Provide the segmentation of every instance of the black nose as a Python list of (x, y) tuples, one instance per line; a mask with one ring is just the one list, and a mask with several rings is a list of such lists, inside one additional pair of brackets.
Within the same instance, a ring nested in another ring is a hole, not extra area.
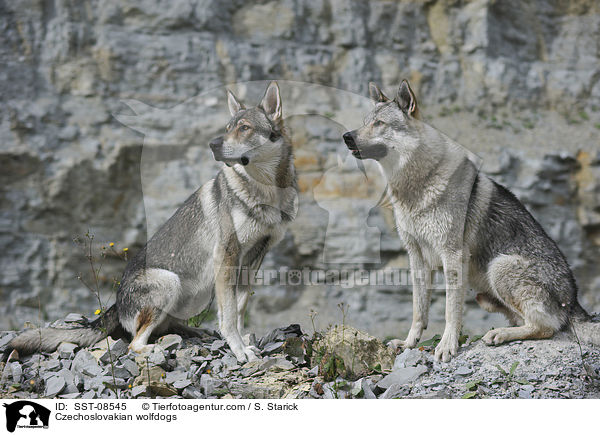
[(221, 136), (219, 137), (217, 137), (211, 140), (209, 143), (210, 148), (214, 151), (216, 149), (222, 146), (223, 142), (223, 137)]
[(343, 134), (343, 136), (344, 142), (349, 146), (355, 146), (355, 143), (354, 138), (352, 132), (347, 132)]

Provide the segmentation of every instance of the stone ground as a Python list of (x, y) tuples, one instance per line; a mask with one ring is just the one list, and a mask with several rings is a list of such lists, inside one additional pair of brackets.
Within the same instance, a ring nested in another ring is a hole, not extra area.
[[(128, 350), (126, 341), (109, 339), (84, 350), (71, 343), (62, 343), (57, 351), (50, 354), (38, 354), (14, 360), (4, 352), (15, 332), (0, 332), (0, 352), (4, 353), (0, 368), (0, 397), (9, 398), (192, 398), (380, 398), (600, 398), (600, 349), (577, 343), (566, 333), (560, 333), (550, 340), (515, 342), (495, 347), (486, 346), (478, 337), (464, 337), (458, 356), (448, 363), (434, 362), (433, 355), (436, 337), (423, 341), (417, 349), (406, 350), (397, 354), (377, 339), (349, 326), (336, 326), (312, 337), (304, 335), (297, 324), (274, 330), (257, 340), (252, 334), (244, 338), (262, 351), (259, 360), (240, 365), (217, 332), (207, 329), (202, 337), (186, 338), (171, 334), (159, 338), (151, 354), (139, 355)], [(79, 315), (69, 315), (65, 320), (74, 321), (81, 320)], [(74, 323), (61, 320), (54, 325), (63, 326)]]

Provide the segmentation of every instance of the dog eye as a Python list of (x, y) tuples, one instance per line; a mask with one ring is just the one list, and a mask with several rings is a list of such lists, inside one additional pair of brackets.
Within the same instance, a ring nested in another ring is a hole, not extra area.
[(375, 121), (373, 125), (376, 127), (378, 127), (384, 125), (384, 122), (380, 120), (376, 120), (378, 121)]
[(242, 124), (239, 129), (241, 131), (246, 131), (250, 129), (250, 127), (248, 125), (244, 124)]

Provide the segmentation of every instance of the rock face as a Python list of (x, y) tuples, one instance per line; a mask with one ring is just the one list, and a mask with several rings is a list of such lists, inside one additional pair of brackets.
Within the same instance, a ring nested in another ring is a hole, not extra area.
[[(72, 2), (5, 2), (0, 8), (1, 110), (0, 115), (0, 246), (0, 329), (21, 328), (24, 321), (42, 323), (72, 312), (94, 313), (99, 304), (81, 280), (95, 286), (86, 254), (73, 237), (93, 233), (92, 252), (103, 265), (98, 282), (105, 305), (111, 303), (112, 279), (119, 280), (126, 256), (133, 254), (185, 198), (219, 170), (205, 144), (222, 130), (228, 118), (223, 85), (230, 85), (249, 105), (257, 102), (269, 79), (279, 79), (283, 94), (284, 110), (294, 143), (300, 190), (299, 214), (283, 241), (265, 258), (264, 270), (289, 270), (288, 280), (266, 279), (250, 302), (248, 327), (259, 334), (292, 320), (311, 330), (310, 309), (317, 329), (341, 318), (338, 302), (349, 304), (346, 322), (379, 337), (398, 336), (407, 330), (412, 316), (409, 279), (378, 285), (363, 281), (362, 271), (407, 268), (404, 248), (394, 231), (390, 211), (374, 208), (383, 182), (367, 163), (367, 182), (341, 142), (341, 133), (358, 126), (371, 105), (366, 99), (368, 81), (375, 81), (392, 95), (403, 77), (410, 79), (427, 121), (481, 157), (483, 170), (513, 190), (561, 247), (573, 267), (580, 286), (582, 304), (591, 310), (600, 310), (600, 156), (598, 146), (600, 127), (600, 9), (596, 1), (512, 1), (413, 1), (287, 0), (280, 2), (179, 0), (166, 9), (160, 1), (137, 2), (104, 0), (82, 6)], [(475, 308), (472, 296), (465, 317), (465, 330), (479, 333), (504, 321)], [(444, 294), (439, 288), (434, 294), (429, 329), (437, 333), (443, 328)], [(300, 278), (305, 267), (314, 272), (308, 284)]]

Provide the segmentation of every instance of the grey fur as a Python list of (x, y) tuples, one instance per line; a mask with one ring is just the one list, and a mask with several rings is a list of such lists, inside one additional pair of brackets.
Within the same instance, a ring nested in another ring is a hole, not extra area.
[[(229, 91), (228, 102), (233, 115), (224, 136), (210, 142), (216, 159), (228, 163), (215, 178), (193, 193), (126, 266), (117, 294), (115, 305), (107, 312), (108, 324), (106, 330), (109, 334), (119, 325), (134, 337), (130, 347), (141, 353), (150, 349), (146, 344), (151, 334), (159, 334), (171, 329), (187, 329), (184, 321), (206, 309), (215, 294), (220, 331), (240, 362), (256, 358), (253, 350), (243, 344), (240, 332), (243, 326), (243, 316), (250, 289), (234, 284), (241, 265), (256, 271), (267, 251), (283, 237), (286, 224), (296, 216), (297, 190), (291, 143), (285, 132), (281, 116), (281, 101), (277, 84), (271, 82), (259, 106), (245, 109)], [(98, 324), (88, 328), (65, 330), (43, 328), (41, 350), (52, 351), (63, 340), (86, 346), (105, 337)], [(25, 332), (14, 339), (10, 345), (25, 354), (40, 349), (39, 330)], [(243, 131), (239, 130), (241, 125), (249, 126)], [(278, 132), (274, 139), (272, 131)]]
[(392, 344), (414, 348), (427, 324), (431, 290), (431, 270), (443, 267), (446, 280), (446, 328), (435, 353), (437, 359), (448, 361), (458, 350), (465, 290), (469, 284), (478, 290), (477, 301), (487, 311), (504, 313), (514, 327), (490, 330), (482, 339), (488, 344), (500, 344), (509, 340), (550, 337), (558, 330), (572, 326), (582, 340), (600, 345), (600, 324), (590, 322), (590, 317), (577, 301), (577, 285), (563, 254), (539, 224), (511, 192), (479, 172), (472, 155), (450, 139), (420, 120), (416, 99), (408, 83), (404, 80), (394, 101), (387, 98), (375, 84), (370, 84), (370, 94), (376, 105), (361, 128), (344, 134), (344, 141), (357, 159), (370, 158), (377, 160), (388, 181), (387, 200), (394, 212), (398, 231), (406, 244), (413, 276), (413, 322), (406, 341), (394, 340)]

